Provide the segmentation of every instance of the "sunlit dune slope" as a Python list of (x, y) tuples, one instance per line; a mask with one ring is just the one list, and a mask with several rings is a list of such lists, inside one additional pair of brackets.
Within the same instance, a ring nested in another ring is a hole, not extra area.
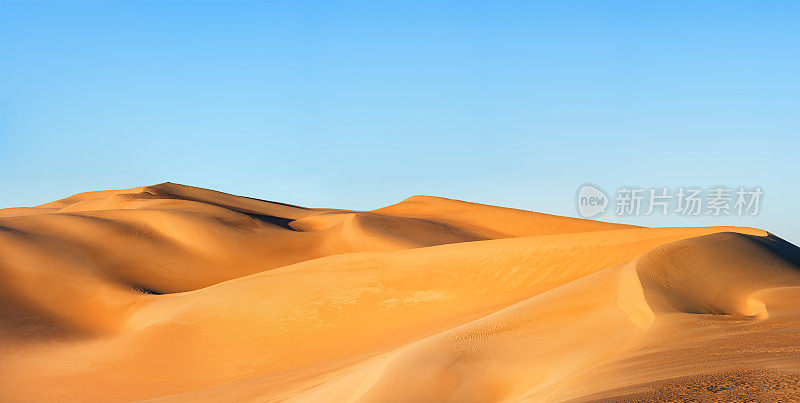
[(34, 208), (0, 209), (0, 342), (4, 346), (0, 366), (0, 396), (9, 401), (249, 400), (254, 401), (552, 401), (618, 398), (673, 399), (691, 397), (734, 399), (755, 394), (766, 400), (799, 397), (800, 250), (760, 230), (732, 227), (686, 228), (639, 228), (422, 196), (371, 212), (304, 208), (168, 183), (135, 189), (85, 193)]
[(539, 235), (595, 231), (619, 228), (631, 228), (626, 225), (557, 216), (546, 214), (467, 202), (431, 196), (413, 196), (397, 204), (375, 210), (375, 212), (397, 216), (429, 220), (452, 224), (462, 228), (470, 228), (491, 238)]

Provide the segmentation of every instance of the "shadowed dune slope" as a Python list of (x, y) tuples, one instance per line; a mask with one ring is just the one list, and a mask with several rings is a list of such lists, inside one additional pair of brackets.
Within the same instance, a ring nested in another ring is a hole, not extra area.
[(168, 183), (126, 190), (84, 193), (37, 207), (0, 210), (0, 397), (8, 401), (77, 401), (194, 400), (407, 402), (412, 401), (554, 401), (617, 398), (679, 399), (683, 398), (736, 399), (752, 395), (767, 400), (799, 398), (800, 250), (761, 230), (733, 227), (683, 228), (639, 228), (422, 196), (371, 212), (305, 208)]

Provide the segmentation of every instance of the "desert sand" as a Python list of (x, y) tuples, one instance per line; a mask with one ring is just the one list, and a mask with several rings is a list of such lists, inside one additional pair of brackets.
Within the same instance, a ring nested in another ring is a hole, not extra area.
[(800, 249), (763, 230), (737, 227), (645, 228), (570, 218), (427, 196), (413, 196), (397, 204), (371, 211), (306, 208), (169, 183), (139, 188), (83, 193), (35, 207), (0, 210), (0, 401), (181, 401), (434, 402), (554, 401), (612, 399), (651, 400), (785, 400), (800, 399)]

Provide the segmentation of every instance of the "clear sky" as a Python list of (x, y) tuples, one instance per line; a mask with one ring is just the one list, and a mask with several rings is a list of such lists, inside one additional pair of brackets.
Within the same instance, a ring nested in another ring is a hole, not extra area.
[(547, 2), (325, 1), (0, 1), (0, 207), (36, 205), (83, 191), (133, 187), (170, 181), (307, 206), (370, 209), (396, 202), (414, 194), (429, 194), (571, 216), (576, 216), (575, 194), (581, 183), (593, 183), (612, 193), (621, 186), (761, 186), (765, 194), (759, 216), (702, 218), (674, 216), (618, 219), (609, 213), (600, 219), (646, 225), (740, 225), (764, 228), (800, 244), (798, 204), (800, 193), (800, 1), (551, 1)]

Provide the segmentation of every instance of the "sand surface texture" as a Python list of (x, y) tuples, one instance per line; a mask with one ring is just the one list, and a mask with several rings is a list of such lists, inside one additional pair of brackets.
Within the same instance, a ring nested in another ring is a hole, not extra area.
[(165, 401), (452, 402), (629, 400), (800, 400), (800, 249), (764, 231), (740, 227), (644, 228), (563, 217), (426, 196), (415, 196), (394, 205), (371, 211), (306, 208), (169, 183), (132, 189), (83, 193), (37, 207), (0, 209), (0, 401)]

